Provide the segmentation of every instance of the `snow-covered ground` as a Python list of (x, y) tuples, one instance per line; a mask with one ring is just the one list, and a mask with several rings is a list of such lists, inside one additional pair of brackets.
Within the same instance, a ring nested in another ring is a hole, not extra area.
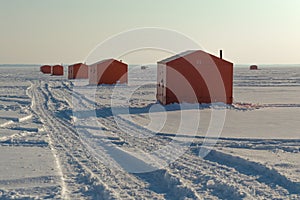
[(0, 67), (0, 199), (179, 199), (300, 199), (300, 96), (300, 68), (271, 68), (265, 67), (261, 70), (251, 71), (246, 68), (235, 68), (234, 87), (234, 104), (230, 106), (218, 103), (210, 105), (187, 104), (162, 106), (156, 103), (155, 97), (156, 89), (156, 68), (152, 67), (142, 70), (138, 67), (130, 67), (129, 76), (129, 85), (107, 86), (86, 86), (87, 80), (70, 81), (63, 77), (57, 77), (41, 74), (38, 68)]

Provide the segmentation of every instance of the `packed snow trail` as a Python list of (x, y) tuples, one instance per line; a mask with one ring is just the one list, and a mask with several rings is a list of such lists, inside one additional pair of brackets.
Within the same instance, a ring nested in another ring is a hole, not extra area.
[[(62, 167), (59, 159), (57, 155), (56, 149), (54, 147), (53, 141), (48, 127), (44, 124), (44, 127), (48, 133), (48, 134), (49, 141), (48, 142), (51, 150), (55, 159), (56, 166), (61, 177), (61, 198), (66, 199), (70, 199), (68, 190), (67, 189), (65, 181), (63, 174)], [(39, 102), (37, 91), (37, 84), (31, 83), (31, 85), (27, 90), (28, 96), (30, 96), (32, 100), (31, 107), (32, 111), (39, 116), (41, 116), (40, 113), (43, 110), (39, 110), (41, 107), (40, 103), (42, 103), (43, 102)], [(41, 118), (41, 122), (42, 121), (45, 119)]]
[[(62, 198), (79, 199), (77, 198), (94, 199), (163, 199), (162, 195), (147, 189), (147, 185), (139, 179), (125, 172), (111, 170), (98, 159), (92, 156), (86, 146), (78, 136), (72, 124), (66, 120), (61, 119), (55, 115), (58, 108), (64, 107), (67, 103), (55, 98), (48, 84), (42, 81), (36, 81), (32, 87), (31, 91), (35, 103), (34, 110), (40, 117), (45, 127), (46, 126), (55, 149), (56, 156), (60, 159), (60, 165), (63, 171), (64, 183), (62, 186)], [(104, 158), (108, 156), (103, 153)]]
[[(169, 196), (170, 198), (168, 199), (182, 199), (186, 197), (190, 196), (194, 199), (196, 198), (195, 197), (193, 193), (187, 189), (183, 187), (176, 181), (172, 184), (172, 177), (168, 177), (167, 173), (163, 173), (165, 178), (159, 180), (165, 182), (165, 188), (161, 190), (163, 191), (153, 190), (151, 192), (151, 187), (149, 187), (149, 185), (154, 184), (158, 185), (157, 187), (164, 183), (156, 182), (154, 183), (146, 181), (142, 179), (138, 176), (137, 175), (133, 175), (124, 171), (128, 177), (124, 182), (128, 182), (124, 184), (127, 184), (129, 187), (130, 179), (135, 179), (139, 180), (139, 185), (147, 188), (146, 190), (150, 189), (149, 193), (152, 194), (145, 199), (162, 198), (165, 196)], [(91, 102), (77, 94), (72, 94), (78, 97), (78, 101), (82, 104), (79, 105), (84, 105), (88, 108), (90, 109), (92, 107)], [(93, 155), (92, 148), (88, 148), (90, 144), (86, 144), (85, 148), (89, 151), (94, 158), (98, 158), (101, 159), (106, 158), (107, 160), (112, 159), (105, 155)], [(141, 191), (140, 194), (136, 194), (131, 196), (131, 198), (137, 199), (141, 199), (137, 197), (144, 193), (145, 192)], [(101, 154), (101, 152), (105, 152), (105, 149), (101, 149), (102, 148), (98, 146), (94, 148), (101, 148), (97, 152), (97, 154)], [(57, 92), (53, 91), (52, 91), (54, 95), (52, 96), (56, 96), (62, 98), (62, 96), (54, 93), (56, 93)], [(152, 175), (157, 173), (158, 172), (153, 172), (153, 174), (152, 173), (148, 174), (148, 176), (152, 176)], [(68, 95), (64, 95), (63, 99), (64, 98), (65, 98), (69, 99)], [(56, 102), (61, 102), (62, 99), (57, 99)], [(81, 140), (83, 143), (82, 138), (82, 137), (78, 137), (78, 140)], [(58, 93), (61, 93), (61, 91), (57, 90)], [(158, 195), (154, 193), (159, 193), (159, 195)], [(93, 141), (97, 141), (96, 137), (95, 140)], [(175, 180), (176, 180), (174, 176), (173, 178)], [(70, 100), (67, 101), (70, 102)], [(49, 87), (44, 87), (47, 88)], [(52, 98), (54, 97), (49, 97)], [(135, 187), (137, 186), (132, 186)], [(122, 199), (124, 198), (119, 198)]]

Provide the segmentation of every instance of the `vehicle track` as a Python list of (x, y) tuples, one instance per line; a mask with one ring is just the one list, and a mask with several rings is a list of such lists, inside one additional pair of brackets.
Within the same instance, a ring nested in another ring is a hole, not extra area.
[[(169, 176), (174, 178), (175, 176), (182, 183), (187, 184), (196, 177), (190, 177), (196, 174), (200, 175), (206, 178), (202, 183), (198, 182), (196, 184), (192, 183), (188, 186), (186, 186), (195, 196), (208, 198), (214, 199), (219, 197), (220, 198), (224, 197), (224, 193), (225, 189), (222, 194), (217, 193), (213, 194), (213, 192), (209, 192), (204, 189), (208, 180), (212, 180), (215, 179), (215, 182), (219, 183), (223, 182), (215, 177), (211, 177), (207, 180), (207, 174), (204, 174), (206, 171), (194, 164), (186, 158), (180, 162), (176, 162), (176, 164), (165, 173), (166, 175), (165, 177)], [(115, 133), (126, 143), (136, 147), (137, 146), (145, 152), (149, 152), (156, 148), (169, 142), (168, 138), (162, 138), (158, 139), (158, 138), (149, 140), (149, 138), (143, 141), (143, 140), (132, 137), (132, 134), (128, 135), (128, 133), (138, 134), (141, 131), (145, 131), (143, 127), (138, 130), (134, 130), (135, 126), (130, 122), (125, 122), (121, 124), (116, 124), (113, 118), (99, 118), (100, 123), (101, 123)], [(229, 191), (231, 196), (240, 197), (244, 195), (238, 188), (234, 188), (233, 186), (229, 185), (226, 187), (226, 183), (222, 183), (223, 188), (225, 188)], [(186, 169), (185, 172), (189, 171), (189, 173), (178, 173), (178, 169)], [(120, 130), (118, 126), (122, 126), (122, 130), (129, 128), (126, 132)], [(190, 155), (189, 158), (191, 160), (195, 160), (194, 156)], [(101, 113), (104, 115), (111, 114), (109, 113)], [(155, 135), (155, 133), (151, 133), (149, 134)], [(142, 133), (143, 136), (146, 133)], [(199, 161), (203, 163), (203, 160)], [(193, 167), (193, 170), (190, 168)], [(106, 112), (110, 112), (109, 110)], [(217, 167), (214, 168), (217, 169)]]
[[(154, 193), (153, 191), (147, 189), (147, 185), (142, 181), (127, 173), (120, 171), (114, 171), (110, 169), (101, 162), (101, 160), (97, 159), (89, 152), (84, 143), (78, 136), (74, 127), (67, 121), (56, 117), (54, 113), (58, 103), (62, 103), (61, 101), (57, 101), (52, 93), (54, 90), (50, 90), (47, 83), (41, 82), (36, 82), (32, 90), (33, 97), (36, 103), (36, 107), (34, 109), (41, 118), (45, 126), (48, 126), (48, 131), (57, 155), (60, 159), (61, 164), (60, 164), (64, 174), (64, 177), (68, 194), (71, 199), (75, 199), (89, 196), (94, 199), (132, 199), (136, 198), (141, 199), (162, 199), (162, 195)], [(103, 158), (107, 157), (103, 152)]]
[[(170, 173), (178, 176), (184, 183), (190, 183), (189, 187), (194, 189), (201, 196), (210, 194), (219, 198), (235, 198), (240, 199), (245, 197), (256, 198), (286, 198), (287, 192), (284, 188), (278, 187), (277, 190), (262, 182), (257, 181), (256, 177), (241, 173), (235, 170), (234, 168), (211, 161), (203, 159), (191, 152), (187, 151), (184, 155), (180, 156), (177, 161), (171, 164), (167, 169)], [(116, 133), (117, 133), (119, 137), (127, 143), (132, 145), (146, 152), (153, 152), (153, 147), (149, 148), (149, 144), (154, 145), (161, 146), (166, 142), (166, 138), (157, 136), (145, 139), (141, 138), (137, 139), (132, 137), (128, 132), (139, 134), (138, 131), (145, 131), (145, 128), (137, 129), (138, 125), (132, 126), (131, 122), (124, 120), (124, 124), (119, 119), (117, 125), (113, 119), (103, 118), (99, 118), (99, 121)], [(127, 131), (121, 131), (118, 126), (122, 126), (122, 130), (127, 129)], [(171, 153), (176, 154), (176, 149), (175, 147)], [(207, 185), (208, 181), (213, 182), (213, 185)], [(167, 155), (162, 157), (166, 160)], [(155, 133), (151, 134), (155, 136)], [(178, 148), (182, 148), (179, 145)]]

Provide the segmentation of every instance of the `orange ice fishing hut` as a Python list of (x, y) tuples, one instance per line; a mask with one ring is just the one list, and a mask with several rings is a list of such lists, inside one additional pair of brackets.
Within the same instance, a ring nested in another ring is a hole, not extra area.
[(44, 65), (40, 67), (40, 71), (45, 74), (51, 74), (51, 66), (49, 65)]
[(120, 61), (113, 59), (107, 59), (96, 63), (89, 66), (89, 83), (90, 85), (111, 84), (124, 84), (128, 83), (128, 65)]
[(174, 103), (205, 103), (222, 102), (228, 104), (232, 104), (233, 100), (233, 63), (227, 61), (222, 58), (222, 49), (220, 52), (220, 57), (215, 56), (201, 50), (189, 50), (158, 62), (157, 65), (157, 100), (164, 105)]
[(88, 79), (88, 70), (89, 72), (88, 67), (89, 69), (88, 65), (81, 63), (78, 63), (68, 66), (68, 79)]
[(53, 66), (52, 67), (52, 71), (51, 75), (59, 76), (63, 76), (64, 74), (64, 67), (61, 65), (55, 65)]

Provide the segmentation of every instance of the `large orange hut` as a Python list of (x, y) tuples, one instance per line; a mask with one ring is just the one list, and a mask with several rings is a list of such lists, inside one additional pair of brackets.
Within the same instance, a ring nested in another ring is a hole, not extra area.
[(88, 65), (81, 63), (78, 63), (68, 66), (68, 79), (88, 79)]
[(223, 102), (229, 104), (231, 104), (233, 100), (233, 63), (227, 61), (222, 58), (222, 51), (220, 51), (220, 58), (200, 50), (190, 50), (163, 60), (158, 62), (157, 75), (157, 99), (161, 104), (180, 103), (186, 102), (189, 103), (202, 103)]
[(96, 63), (89, 66), (89, 83), (90, 85), (111, 84), (116, 84), (118, 83), (123, 84), (128, 82), (128, 75), (127, 73), (128, 69), (128, 65), (120, 61), (113, 59), (108, 59)]

